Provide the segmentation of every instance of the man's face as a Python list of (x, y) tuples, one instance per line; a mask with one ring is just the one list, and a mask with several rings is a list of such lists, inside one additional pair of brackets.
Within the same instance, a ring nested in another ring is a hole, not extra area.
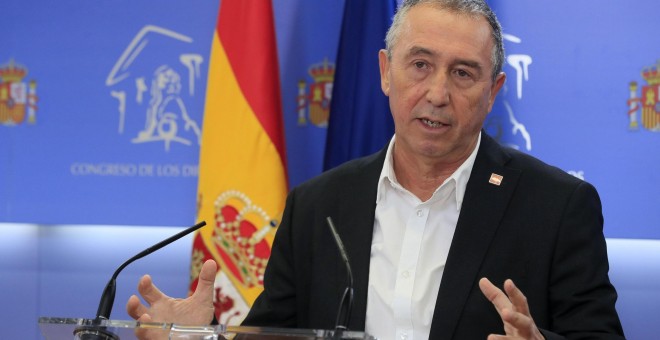
[(467, 158), (473, 149), (484, 120), (491, 109), (496, 95), (504, 82), (505, 77), (502, 73), (493, 81), (491, 56), (493, 45), (490, 26), (484, 17), (470, 17), (439, 9), (427, 4), (412, 7), (404, 19), (399, 36), (392, 49), (392, 57), (388, 59), (385, 51), (381, 50), (379, 55), (382, 91), (388, 96), (395, 125), (396, 140), (395, 153), (437, 161), (447, 164), (460, 163)]

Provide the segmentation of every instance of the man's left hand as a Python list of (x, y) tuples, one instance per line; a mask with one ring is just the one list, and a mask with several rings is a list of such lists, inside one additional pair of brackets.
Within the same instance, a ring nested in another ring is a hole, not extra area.
[(482, 292), (494, 306), (502, 319), (504, 325), (505, 335), (489, 335), (488, 340), (517, 339), (535, 340), (544, 338), (538, 329), (529, 311), (527, 299), (524, 295), (514, 284), (512, 280), (507, 279), (504, 284), (504, 292), (494, 285), (486, 278), (482, 278), (479, 282), (479, 286)]

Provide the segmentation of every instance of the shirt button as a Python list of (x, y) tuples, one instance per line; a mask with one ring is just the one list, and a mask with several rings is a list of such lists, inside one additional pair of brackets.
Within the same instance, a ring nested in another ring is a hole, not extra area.
[(407, 338), (407, 333), (402, 333), (400, 337), (401, 340), (406, 340)]
[(418, 217), (422, 217), (423, 215), (423, 211), (421, 210), (417, 210), (417, 215)]
[(402, 274), (402, 275), (404, 278), (408, 278), (410, 275), (408, 271), (404, 271)]

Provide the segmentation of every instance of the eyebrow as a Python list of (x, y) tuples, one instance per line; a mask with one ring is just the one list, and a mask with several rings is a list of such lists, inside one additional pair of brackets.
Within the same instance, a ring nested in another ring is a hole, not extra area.
[(472, 68), (481, 72), (482, 68), (482, 65), (478, 62), (471, 60), (462, 59), (458, 59), (453, 63), (460, 65), (464, 65), (468, 67)]
[(433, 56), (438, 54), (426, 48), (417, 46), (413, 46), (408, 52), (407, 54), (408, 58), (409, 56), (426, 55)]
[[(439, 54), (427, 48), (418, 46), (414, 46), (410, 48), (407, 54), (407, 57), (422, 55), (431, 56), (435, 56)], [(481, 71), (483, 67), (479, 62), (473, 60), (467, 59), (457, 59), (453, 61), (453, 64), (464, 65), (471, 68)]]

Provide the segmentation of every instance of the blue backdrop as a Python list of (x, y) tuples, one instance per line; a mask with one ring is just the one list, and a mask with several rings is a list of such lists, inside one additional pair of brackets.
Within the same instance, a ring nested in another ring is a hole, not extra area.
[[(67, 0), (56, 2), (7, 0), (2, 6), (7, 19), (0, 21), (0, 60), (6, 96), (0, 101), (0, 166), (3, 174), (0, 184), (0, 221), (53, 224), (188, 225), (194, 217), (198, 154), (210, 44), (218, 9), (217, 1), (96, 1)], [(609, 237), (660, 238), (658, 199), (660, 164), (658, 121), (648, 123), (642, 115), (658, 117), (659, 99), (647, 94), (659, 77), (651, 72), (660, 57), (660, 46), (653, 37), (660, 27), (651, 10), (655, 1), (641, 0), (629, 3), (590, 1), (557, 1), (541, 5), (533, 1), (499, 2), (493, 3), (505, 30), (507, 84), (485, 126), (490, 134), (594, 184), (601, 194)], [(332, 83), (343, 12), (343, 1), (274, 1), (275, 7), (290, 181), (292, 186), (321, 172), (324, 154)], [(637, 130), (631, 130), (630, 108), (636, 107)], [(312, 95), (319, 88), (323, 96)], [(632, 92), (630, 82), (638, 83)]]
[[(124, 260), (158, 240), (177, 232), (176, 228), (143, 228), (137, 226), (187, 226), (194, 221), (198, 154), (210, 45), (219, 6), (218, 0), (138, 0), (62, 1), (4, 0), (0, 3), (0, 170), (0, 274), (0, 320), (12, 320), (8, 338), (23, 338), (37, 335), (36, 316), (92, 317), (99, 295), (111, 272)], [(621, 296), (618, 307), (629, 338), (652, 338), (660, 331), (655, 320), (660, 302), (658, 269), (660, 229), (660, 181), (658, 69), (660, 45), (656, 36), (660, 28), (656, 0), (639, 0), (623, 2), (590, 0), (522, 1), (490, 1), (503, 24), (505, 34), (507, 84), (486, 124), (486, 130), (501, 141), (536, 156), (596, 185), (603, 202), (606, 237), (646, 240), (609, 240), (612, 276)], [(274, 0), (290, 186), (294, 186), (322, 171), (331, 95), (342, 89), (333, 85), (345, 0)], [(189, 244), (183, 241), (164, 251), (128, 270), (120, 280), (115, 317), (127, 319), (120, 306), (132, 292), (138, 276), (148, 271), (160, 277), (161, 287), (178, 297), (186, 293)], [(97, 225), (123, 225), (127, 227), (106, 227)]]

